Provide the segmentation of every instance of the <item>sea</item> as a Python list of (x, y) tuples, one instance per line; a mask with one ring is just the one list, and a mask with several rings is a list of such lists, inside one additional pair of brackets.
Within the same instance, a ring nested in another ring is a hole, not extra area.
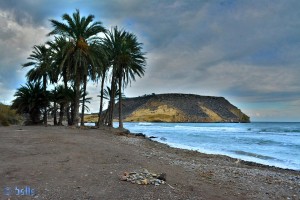
[[(214, 154), (225, 155), (230, 157), (253, 162), (287, 169), (300, 170), (300, 123), (261, 122), (243, 123), (157, 123), (140, 122), (136, 123), (124, 123), (124, 127), (134, 133), (142, 133), (149, 137), (155, 137), (153, 140), (166, 144), (172, 147), (193, 150), (208, 154)], [(114, 127), (118, 127), (118, 123), (114, 123)]]

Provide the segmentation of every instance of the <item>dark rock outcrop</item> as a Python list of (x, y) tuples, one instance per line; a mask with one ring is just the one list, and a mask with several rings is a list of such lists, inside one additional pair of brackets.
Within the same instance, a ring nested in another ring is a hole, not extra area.
[[(162, 94), (156, 95), (154, 94), (141, 97), (129, 98), (124, 99), (122, 103), (123, 105), (123, 117), (124, 121), (156, 122), (250, 122), (250, 118), (239, 109), (223, 97), (203, 96), (191, 94)], [(114, 118), (117, 119), (117, 108), (114, 114)]]

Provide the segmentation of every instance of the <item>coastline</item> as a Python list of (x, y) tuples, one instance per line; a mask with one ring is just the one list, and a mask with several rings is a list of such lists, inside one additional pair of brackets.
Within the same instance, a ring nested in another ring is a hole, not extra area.
[(223, 155), (242, 160), (285, 169), (300, 170), (299, 159), (299, 142), (293, 138), (299, 136), (299, 124), (294, 123), (291, 125), (285, 123), (278, 125), (273, 123), (269, 124), (262, 123), (258, 125), (257, 123), (242, 124), (238, 123), (223, 123), (219, 125), (208, 123), (196, 123), (195, 125), (192, 123), (186, 123), (182, 125), (179, 123), (172, 124), (168, 123), (161, 123), (157, 124), (153, 123), (124, 123), (124, 127), (133, 132), (142, 133), (156, 141), (169, 145), (172, 147), (198, 151), (207, 154), (212, 154)]
[[(162, 143), (125, 133), (117, 129), (102, 128), (98, 129), (73, 129), (68, 127), (18, 126), (10, 127), (0, 127), (0, 134), (1, 160), (6, 160), (0, 164), (1, 175), (4, 179), (0, 183), (1, 190), (4, 186), (24, 185), (31, 186), (37, 190), (37, 198), (55, 199), (59, 198), (92, 199), (142, 199), (250, 199), (300, 199), (300, 171), (279, 168), (240, 160), (220, 155), (205, 154), (194, 151), (174, 148)], [(157, 173), (167, 173), (167, 185), (155, 186), (151, 185), (143, 186), (120, 181), (117, 177), (124, 172), (138, 170), (144, 168)]]

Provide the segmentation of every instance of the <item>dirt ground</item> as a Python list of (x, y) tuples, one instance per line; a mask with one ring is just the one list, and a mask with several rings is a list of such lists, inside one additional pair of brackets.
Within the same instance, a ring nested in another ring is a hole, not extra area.
[[(73, 199), (80, 200), (87, 199), (92, 200), (105, 199), (109, 200), (122, 199), (138, 200), (193, 199), (223, 200), (230, 199), (300, 199), (300, 171), (286, 170), (249, 163), (223, 156), (202, 154), (197, 152), (177, 149), (139, 137), (131, 137), (120, 135), (116, 130), (104, 128), (98, 129), (81, 129), (65, 127), (43, 126), (11, 126), (9, 127), (0, 127), (0, 199), (45, 199), (54, 200), (61, 199), (68, 200)], [(158, 186), (150, 185), (139, 185), (119, 180), (119, 176), (125, 171), (129, 172), (142, 170), (142, 168), (154, 173), (167, 173), (167, 184)]]

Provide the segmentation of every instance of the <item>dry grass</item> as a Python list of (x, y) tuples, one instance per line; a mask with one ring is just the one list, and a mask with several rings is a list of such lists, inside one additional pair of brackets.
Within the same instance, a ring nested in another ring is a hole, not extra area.
[(12, 124), (18, 124), (22, 121), (22, 117), (16, 113), (16, 111), (10, 108), (10, 106), (0, 103), (0, 125), (4, 126), (8, 126)]
[(90, 115), (85, 115), (84, 117), (84, 121), (87, 122), (91, 122), (95, 123), (98, 122), (98, 115), (88, 114)]
[(170, 107), (166, 105), (161, 105), (157, 107), (158, 108), (153, 110), (147, 109), (139, 109), (134, 112), (128, 117), (123, 121), (136, 121), (140, 122), (144, 121), (151, 122), (174, 122), (179, 120), (184, 121), (184, 120), (186, 117), (182, 112), (174, 108)]

